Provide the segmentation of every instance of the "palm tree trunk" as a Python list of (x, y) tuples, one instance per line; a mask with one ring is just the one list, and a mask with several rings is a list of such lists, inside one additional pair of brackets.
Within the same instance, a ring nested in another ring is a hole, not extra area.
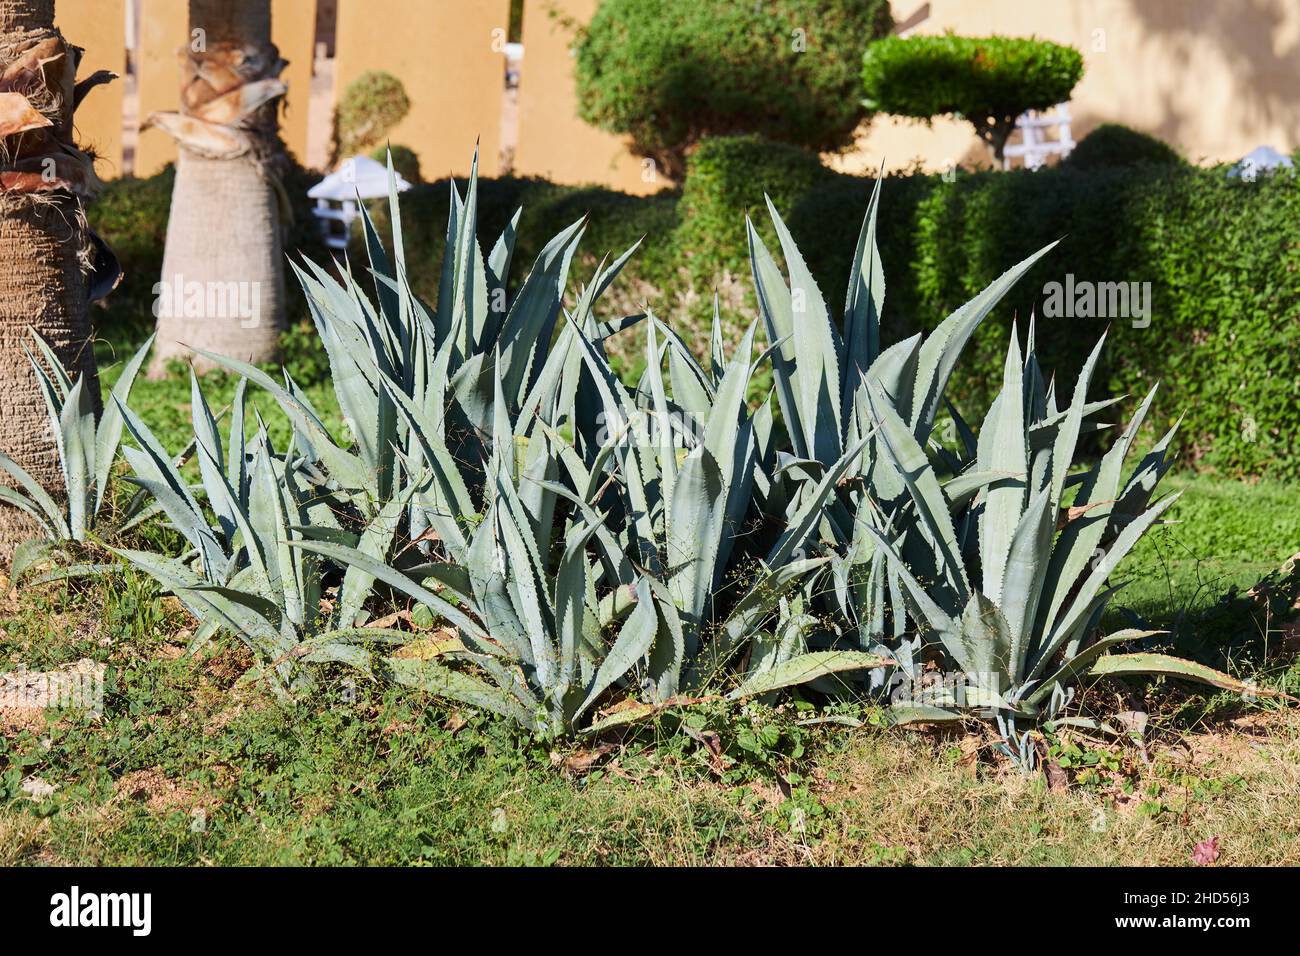
[(252, 362), (274, 359), (284, 321), (284, 274), (282, 256), (283, 189), (280, 183), (285, 157), (277, 132), (277, 99), (286, 90), (278, 75), (284, 64), (271, 40), (270, 0), (189, 0), (190, 44), (182, 52), (181, 111), (176, 114), (154, 114), (145, 123), (165, 129), (180, 145), (157, 302), (158, 338), (150, 374), (163, 374), (167, 359), (188, 354), (189, 346)]
[[(75, 95), (71, 98), (73, 71), (56, 90), (50, 73), (39, 69), (5, 85), (6, 91), (20, 91), (44, 118), (0, 139), (0, 252), (5, 266), (0, 272), (0, 381), (5, 389), (0, 406), (0, 448), (50, 490), (62, 488), (61, 469), (41, 392), (24, 347), (34, 346), (28, 328), (34, 328), (49, 342), (66, 368), (88, 378), (97, 401), (99, 392), (89, 316), (89, 294), (94, 248), (81, 205), (97, 187), (89, 157), (79, 154), (50, 166), (64, 139), (70, 144)], [(18, 63), (54, 56), (75, 72), (75, 57), (54, 28), (54, 0), (0, 0), (0, 75), (23, 74)], [(34, 525), (14, 508), (0, 508), (0, 555), (7, 558), (15, 545), (29, 535)], [(41, 170), (56, 169), (53, 180)]]

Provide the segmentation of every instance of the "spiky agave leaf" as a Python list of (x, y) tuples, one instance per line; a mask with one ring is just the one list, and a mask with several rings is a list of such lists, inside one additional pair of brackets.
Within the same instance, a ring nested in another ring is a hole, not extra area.
[[(1080, 476), (1080, 513), (1062, 507), (1081, 427), (1090, 410), (1085, 391), (1101, 345), (1090, 355), (1067, 410), (1056, 414), (1049, 400), (1034, 397), (1041, 384), (1034, 361), (1024, 362), (1014, 330), (1002, 386), (979, 434), (973, 474), (1013, 476), (978, 485), (970, 517), (981, 530), (974, 549), (961, 549), (948, 516), (955, 510), (947, 494), (957, 483), (939, 484), (934, 465), (914, 443), (885, 393), (875, 394), (872, 408), (881, 421), (881, 449), (909, 490), (890, 516), (897, 531), (888, 536), (872, 521), (861, 526), (905, 586), (913, 619), (934, 635), (966, 679), (967, 704), (972, 690), (983, 703), (998, 698), (1031, 717), (1057, 688), (1080, 678), (1104, 651), (1145, 634), (1125, 631), (1099, 642), (1091, 637), (1115, 588), (1107, 586), (1110, 574), (1178, 497), (1164, 498), (1120, 525), (1111, 521), (1122, 465), (1152, 398), (1149, 394), (1129, 426), (1097, 466)], [(1030, 463), (1031, 429), (1050, 419), (1056, 423), (1051, 443), (1040, 446), (1039, 462)], [(968, 559), (982, 570), (982, 588), (977, 591), (964, 584)], [(907, 540), (924, 542), (924, 547), (907, 549)], [(1066, 522), (1058, 534), (1058, 516)]]
[(727, 696), (733, 700), (765, 694), (778, 689), (804, 684), (832, 674), (882, 668), (895, 663), (890, 658), (854, 651), (826, 651), (806, 653), (780, 663), (751, 677)]
[(0, 466), (23, 490), (0, 488), (0, 503), (12, 505), (32, 516), (50, 541), (86, 541), (97, 524), (120, 443), (123, 424), (118, 405), (127, 401), (136, 376), (155, 338), (151, 335), (127, 362), (112, 391), (107, 407), (97, 425), (94, 404), (95, 396), (84, 387), (81, 377), (74, 381), (49, 344), (33, 329), (29, 329), (41, 358), (25, 348), (42, 393), (60, 464), (63, 488), (55, 490), (41, 488), (32, 476), (7, 456), (0, 455)]

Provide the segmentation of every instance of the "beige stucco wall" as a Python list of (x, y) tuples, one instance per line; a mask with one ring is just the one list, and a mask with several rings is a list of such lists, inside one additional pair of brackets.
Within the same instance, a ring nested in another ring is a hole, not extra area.
[[(588, 22), (598, 5), (598, 0), (525, 0), (522, 38), (525, 49), (519, 93), (519, 129), (515, 160), (516, 174), (541, 176), (566, 184), (597, 183), (640, 195), (662, 189), (666, 182), (649, 177), (640, 159), (629, 154), (622, 139), (595, 128), (578, 119), (572, 68), (572, 33), (563, 22), (566, 17), (580, 23)], [(559, 16), (549, 15), (553, 9)]]
[[(125, 74), (125, 49), (124, 45), (125, 9), (124, 0), (59, 0), (56, 9), (56, 24), (69, 42), (86, 50), (78, 71), (78, 77), (85, 77), (101, 68), (120, 74)], [(76, 114), (76, 131), (79, 144), (91, 149), (100, 157), (96, 171), (104, 179), (114, 178), (122, 172), (122, 135), (123, 81), (119, 79), (91, 91)]]
[(289, 88), (280, 117), (282, 138), (290, 151), (301, 161), (305, 158), (307, 146), (308, 108), (313, 67), (315, 36), (316, 0), (273, 0), (272, 15), (272, 39), (288, 64), (282, 76)]
[[(141, 122), (154, 111), (173, 111), (178, 108), (179, 68), (176, 51), (186, 42), (188, 27), (187, 4), (168, 0), (142, 0), (139, 26), (138, 77), (138, 115)], [(141, 177), (152, 175), (176, 157), (176, 143), (161, 130), (152, 129), (140, 132), (135, 157), (134, 174)]]
[[(929, 0), (930, 15), (911, 32), (935, 34), (948, 30), (967, 35), (1031, 35), (1076, 46), (1085, 56), (1085, 74), (1071, 100), (1072, 130), (1076, 140), (1103, 122), (1119, 122), (1167, 141), (1190, 160), (1236, 160), (1258, 145), (1271, 145), (1285, 153), (1300, 147), (1300, 2), (1293, 0), (1089, 0)], [(852, 172), (876, 168), (883, 160), (889, 169), (905, 167), (919, 159), (928, 170), (962, 162), (987, 163), (986, 151), (965, 123), (938, 119), (932, 127), (880, 117), (860, 141), (858, 149), (834, 164)], [(902, 22), (922, 5), (916, 0), (894, 0), (894, 17)]]
[(406, 145), (418, 154), (423, 175), (429, 179), (469, 173), (475, 141), (480, 141), (480, 173), (489, 177), (499, 172), (500, 131), (505, 69), (504, 45), (509, 21), (509, 0), (339, 0), (334, 93), (340, 97), (350, 82), (365, 71), (382, 69), (400, 78), (411, 102), (410, 112), (389, 137), (394, 145)]
[[(177, 52), (188, 40), (188, 5), (182, 0), (142, 0), (139, 61), (139, 115), (142, 120), (154, 111), (174, 110), (178, 107), (179, 71)], [(311, 82), (316, 0), (272, 0), (272, 38), (289, 64), (282, 75), (289, 88), (281, 115), (281, 131), (287, 147), (301, 159), (306, 153), (308, 102)], [(176, 143), (157, 128), (141, 132), (134, 166), (136, 176), (150, 176), (176, 157)], [(101, 0), (80, 0), (87, 5)], [(120, 42), (121, 28), (113, 35)]]
[[(1032, 35), (1075, 45), (1085, 56), (1086, 71), (1072, 102), (1076, 139), (1103, 122), (1120, 122), (1165, 139), (1191, 160), (1233, 160), (1264, 143), (1289, 152), (1300, 145), (1300, 0), (928, 0), (894, 0), (896, 20), (917, 20), (913, 32)], [(391, 138), (418, 151), (426, 177), (467, 173), (474, 141), (480, 139), (482, 172), (497, 175), (501, 142), (503, 49), (510, 0), (339, 0), (336, 93), (366, 69), (385, 69), (403, 79), (413, 108)], [(599, 0), (526, 0), (523, 37), (525, 47), (514, 170), (564, 183), (598, 183), (641, 195), (666, 185), (647, 176), (641, 160), (629, 154), (622, 139), (588, 126), (577, 117), (567, 19), (587, 22)], [(879, 116), (860, 139), (856, 150), (830, 161), (844, 170), (897, 169), (918, 163), (929, 169), (987, 161), (986, 152), (965, 123), (941, 119), (928, 126)], [(139, 115), (176, 108), (178, 74), (175, 50), (187, 39), (186, 0), (141, 0)], [(285, 75), (290, 88), (281, 122), (287, 144), (301, 158), (306, 151), (316, 0), (273, 0), (273, 37), (290, 63)], [(123, 69), (124, 0), (58, 0), (58, 20), (68, 38), (88, 49), (84, 69)], [(78, 121), (80, 136), (104, 156), (100, 174), (108, 178), (121, 173), (122, 82), (94, 90)], [(148, 130), (139, 139), (136, 174), (150, 175), (175, 157), (175, 144), (162, 132)]]

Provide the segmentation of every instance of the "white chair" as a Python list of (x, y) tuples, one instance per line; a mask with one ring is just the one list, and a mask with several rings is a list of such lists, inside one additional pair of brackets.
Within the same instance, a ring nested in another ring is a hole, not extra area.
[[(1072, 136), (1070, 124), (1071, 120), (1068, 103), (1061, 103), (1051, 112), (1028, 111), (1017, 118), (1016, 127), (1021, 133), (1021, 143), (1008, 143), (1003, 149), (1003, 170), (1010, 170), (1012, 158), (1020, 158), (1025, 168), (1036, 170), (1042, 167), (1049, 156), (1056, 155), (1063, 158), (1071, 152), (1076, 144)], [(1054, 128), (1057, 132), (1055, 138), (1050, 138), (1045, 134)]]

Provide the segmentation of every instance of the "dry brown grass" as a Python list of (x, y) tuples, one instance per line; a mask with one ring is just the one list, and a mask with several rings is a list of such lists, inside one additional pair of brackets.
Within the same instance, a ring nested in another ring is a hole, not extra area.
[[(811, 861), (823, 864), (854, 864), (880, 861), (891, 850), (901, 862), (928, 863), (1127, 865), (1190, 865), (1193, 845), (1216, 835), (1221, 839), (1220, 865), (1292, 865), (1300, 863), (1300, 713), (1290, 711), (1254, 716), (1245, 723), (1151, 747), (1151, 764), (1137, 772), (1134, 797), (1124, 798), (1109, 787), (1050, 790), (1041, 774), (1028, 779), (998, 760), (963, 761), (953, 741), (917, 733), (862, 734), (827, 768), (834, 780), (824, 797), (835, 806), (833, 831), (812, 847)], [(1153, 817), (1143, 810), (1146, 787), (1159, 783), (1163, 810)]]

